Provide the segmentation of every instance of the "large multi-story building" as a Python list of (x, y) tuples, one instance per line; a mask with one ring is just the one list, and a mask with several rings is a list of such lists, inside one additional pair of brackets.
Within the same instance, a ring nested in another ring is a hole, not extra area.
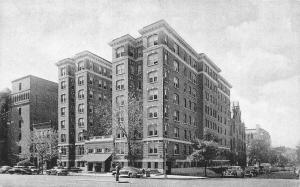
[[(204, 138), (207, 133), (213, 134), (221, 147), (230, 148), (230, 91), (231, 85), (220, 75), (221, 69), (204, 54), (199, 54), (172, 28), (163, 19), (139, 30), (141, 36), (137, 38), (127, 35), (118, 38), (110, 42), (113, 54), (112, 65), (113, 79), (112, 77), (113, 93), (112, 98), (113, 116), (120, 116), (126, 128), (131, 124), (128, 115), (128, 102), (133, 95), (138, 100), (142, 102), (143, 128), (141, 139), (142, 145), (142, 157), (136, 160), (136, 165), (147, 168), (163, 168), (164, 157), (166, 152), (167, 164), (168, 167), (180, 167), (189, 166), (190, 163), (185, 159), (192, 151), (192, 140), (196, 138)], [(128, 152), (125, 138), (118, 132), (117, 128), (113, 128), (116, 139), (117, 161), (127, 164), (126, 155)]]
[(230, 139), (230, 141), (231, 151), (234, 153), (235, 159), (234, 159), (237, 165), (246, 166), (246, 140), (245, 125), (242, 121), (241, 116), (241, 112), (240, 107), (238, 102), (233, 102), (232, 107), (231, 130), (230, 128), (231, 141)]
[(10, 164), (15, 164), (19, 159), (24, 158), (28, 158), (32, 152), (31, 145), (31, 133), (33, 129), (33, 124), (34, 124), (46, 121), (50, 121), (57, 122), (57, 83), (37, 77), (30, 75), (23, 77), (12, 81), (12, 91), (10, 97), (10, 109), (8, 130), (7, 134), (8, 140), (7, 149), (8, 147), (8, 156)]
[(85, 152), (84, 149), (84, 142), (87, 136), (95, 136), (100, 134), (86, 133), (93, 131), (93, 129), (101, 125), (96, 120), (96, 115), (94, 111), (97, 107), (102, 107), (101, 103), (104, 101), (111, 101), (111, 62), (108, 61), (88, 51), (84, 51), (73, 56), (75, 57), (65, 59), (60, 61), (56, 64), (59, 70), (59, 83), (58, 96), (59, 100), (58, 105), (59, 140), (60, 160), (62, 165), (68, 167), (76, 166), (77, 167), (85, 167), (84, 161), (81, 159)]

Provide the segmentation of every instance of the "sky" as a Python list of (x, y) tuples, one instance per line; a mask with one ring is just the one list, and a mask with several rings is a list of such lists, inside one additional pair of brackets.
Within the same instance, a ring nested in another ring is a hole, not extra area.
[(257, 0), (250, 1), (246, 0), (188, 0), (153, 0), (149, 1), (141, 0), (97, 0), (72, 0), (21, 0), (0, 0), (0, 90), (6, 87), (11, 87), (11, 80), (30, 74), (57, 82), (57, 68), (54, 63), (65, 58), (71, 57), (80, 51), (88, 50), (106, 59), (111, 60), (112, 52), (108, 43), (112, 40), (125, 34), (129, 34), (135, 37), (139, 36), (138, 30), (145, 26), (162, 19), (166, 20), (197, 52), (207, 54), (222, 70), (221, 74), (233, 85), (231, 97), (231, 101), (238, 101), (242, 111), (242, 118), (248, 128), (255, 128), (256, 124), (270, 132), (273, 146), (287, 146), (294, 147), (300, 140), (300, 0), (271, 1)]

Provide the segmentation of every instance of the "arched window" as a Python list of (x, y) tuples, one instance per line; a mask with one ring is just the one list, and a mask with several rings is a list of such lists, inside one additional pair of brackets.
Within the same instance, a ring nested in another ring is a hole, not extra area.
[(116, 58), (118, 58), (122, 56), (125, 56), (125, 49), (123, 46), (116, 49)]

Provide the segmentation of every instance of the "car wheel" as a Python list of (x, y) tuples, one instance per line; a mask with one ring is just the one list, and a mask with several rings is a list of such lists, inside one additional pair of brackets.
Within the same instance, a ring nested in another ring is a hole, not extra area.
[(128, 176), (130, 178), (132, 178), (132, 174), (130, 172)]

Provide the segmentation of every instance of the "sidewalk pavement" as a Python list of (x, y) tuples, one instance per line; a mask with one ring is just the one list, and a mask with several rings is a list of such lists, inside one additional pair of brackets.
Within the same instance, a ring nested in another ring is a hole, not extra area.
[[(157, 175), (151, 174), (150, 177), (142, 177), (145, 179), (175, 179), (185, 180), (198, 179), (204, 179), (208, 177), (193, 176), (189, 176), (175, 175), (167, 175), (167, 178), (164, 178), (164, 176), (163, 174)], [(106, 177), (112, 177), (114, 176), (110, 173), (69, 173), (69, 175), (74, 176), (89, 176)]]

